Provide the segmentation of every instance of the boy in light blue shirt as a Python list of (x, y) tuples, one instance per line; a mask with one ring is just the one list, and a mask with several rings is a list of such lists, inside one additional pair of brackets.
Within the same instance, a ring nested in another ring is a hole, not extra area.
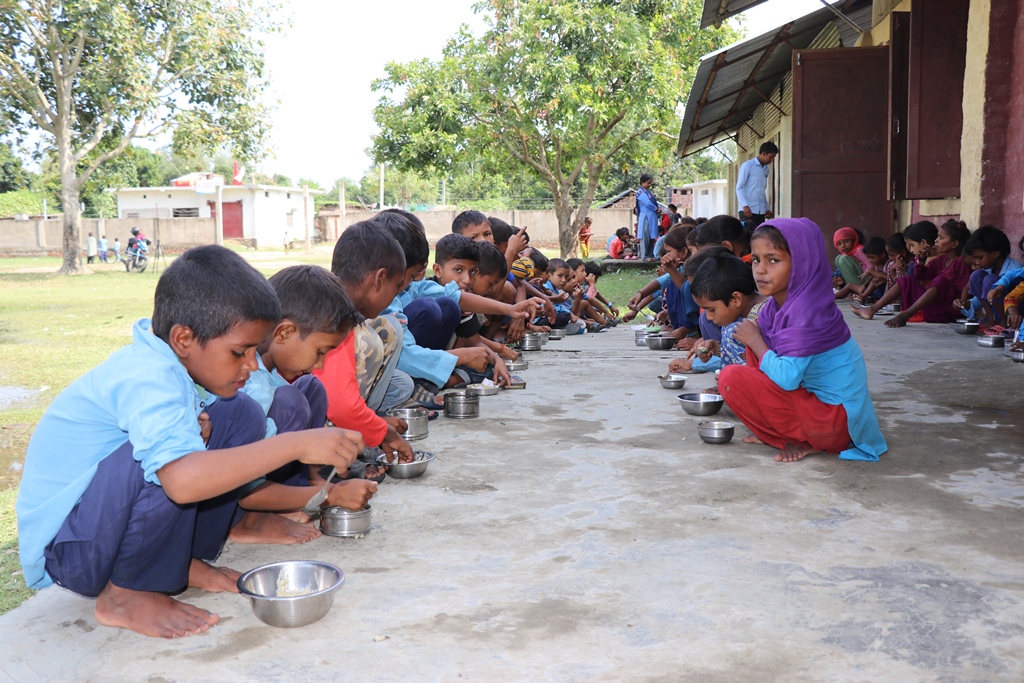
[(94, 597), (97, 622), (157, 637), (178, 637), (208, 630), (220, 617), (169, 596), (191, 586), (210, 591), (237, 591), (238, 571), (212, 565), (230, 531), (237, 540), (253, 542), (296, 542), (308, 536), (307, 527), (274, 515), (239, 512), (238, 489), (242, 485), (293, 460), (346, 467), (362, 449), (362, 438), (345, 430), (323, 429), (282, 435), (263, 441), (265, 422), (257, 402), (238, 393), (256, 366), (255, 353), (281, 315), (277, 297), (265, 279), (236, 253), (214, 244), (186, 251), (165, 270), (156, 287), (153, 318), (136, 323), (132, 342), (63, 390), (40, 420), (29, 444), (16, 507), (22, 568), (27, 585), (39, 589), (55, 583), (83, 596)]

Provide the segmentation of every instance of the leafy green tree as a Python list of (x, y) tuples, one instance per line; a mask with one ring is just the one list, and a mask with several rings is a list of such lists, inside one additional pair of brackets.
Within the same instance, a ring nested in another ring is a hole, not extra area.
[(0, 143), (0, 193), (11, 192), (30, 188), (34, 176), (25, 169), (21, 158), (13, 152), (9, 145)]
[[(485, 0), (477, 5), (488, 27), (481, 37), (473, 36), (466, 26), (449, 42), (438, 62), (424, 60), (386, 66), (386, 76), (372, 86), (383, 95), (373, 114), (381, 132), (374, 138), (374, 158), (420, 173), (448, 172), (464, 156), (525, 167), (546, 185), (558, 220), (562, 255), (576, 253), (578, 227), (593, 202), (602, 175), (608, 168), (624, 161), (642, 159), (650, 166), (663, 166), (672, 154), (678, 123), (677, 110), (701, 56), (734, 41), (737, 34), (729, 27), (700, 30), (701, 0)], [(578, 181), (586, 183), (577, 204), (573, 191)]]
[(173, 130), (176, 150), (199, 144), (232, 147), (241, 158), (259, 158), (269, 121), (259, 99), (264, 85), (264, 50), (258, 35), (273, 28), (276, 9), (260, 0), (162, 0), (156, 3), (139, 0), (0, 0), (0, 100), (5, 123), (23, 134), (39, 131), (54, 149), (64, 211), (63, 273), (81, 270), (79, 201), (83, 189), (100, 166), (124, 153), (133, 139)]

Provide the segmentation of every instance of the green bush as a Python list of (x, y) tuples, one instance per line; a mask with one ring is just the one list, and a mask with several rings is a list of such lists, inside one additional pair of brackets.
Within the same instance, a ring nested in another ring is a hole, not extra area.
[[(40, 215), (43, 211), (43, 194), (29, 190), (20, 190), (0, 194), (0, 218), (11, 217), (18, 214)], [(50, 206), (50, 212), (56, 211), (57, 207)]]

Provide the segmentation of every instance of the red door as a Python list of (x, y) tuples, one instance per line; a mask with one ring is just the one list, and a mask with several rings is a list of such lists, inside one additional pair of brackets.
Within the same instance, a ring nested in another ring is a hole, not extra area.
[(822, 229), (830, 259), (837, 255), (832, 244), (832, 232), (843, 226), (857, 227), (867, 236), (887, 237), (893, 233), (894, 221), (887, 178), (889, 156), (888, 133), (888, 85), (889, 51), (887, 47), (871, 48), (797, 51), (793, 52), (793, 215), (811, 218)]
[(223, 238), (243, 238), (242, 201), (235, 202), (222, 202), (224, 214), (223, 219)]

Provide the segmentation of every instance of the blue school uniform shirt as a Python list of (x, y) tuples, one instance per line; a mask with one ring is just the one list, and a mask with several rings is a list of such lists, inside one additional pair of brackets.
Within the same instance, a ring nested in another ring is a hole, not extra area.
[(447, 297), (460, 302), (462, 292), (454, 281), (443, 286), (436, 282), (425, 279), (411, 282), (409, 287), (398, 294), (382, 315), (394, 315), (401, 323), (404, 330), (402, 350), (397, 368), (414, 377), (427, 379), (442, 388), (450, 377), (456, 366), (457, 360), (456, 356), (446, 351), (428, 349), (417, 345), (414, 336), (408, 329), (408, 320), (404, 313), (404, 307), (416, 299), (424, 297), (438, 298)]
[[(1007, 282), (1012, 281), (1012, 273), (1017, 272), (1024, 276), (1024, 264), (1011, 258), (1006, 258), (997, 274), (990, 268), (983, 271), (989, 274), (982, 279), (982, 283), (988, 282), (991, 283), (986, 289), (992, 289), (1008, 276)], [(962, 313), (969, 318), (974, 318), (981, 315), (984, 309), (981, 298), (974, 296), (968, 300), (966, 307), (961, 309)], [(987, 296), (987, 290), (981, 293), (982, 297)], [(1011, 290), (1008, 286), (1007, 291)]]
[[(255, 400), (261, 407), (265, 416), (269, 413), (277, 388), (289, 384), (276, 370), (268, 371), (261, 357), (257, 354), (258, 369), (252, 373), (241, 391)], [(272, 418), (267, 417), (265, 438), (270, 438), (278, 433), (276, 424)]]
[[(1000, 276), (993, 286), (1001, 286), (1005, 287), (1007, 292), (1011, 291), (1014, 288), (1024, 279), (1024, 264), (1007, 258), (1000, 272)], [(1006, 265), (1012, 262), (1008, 268)]]
[(665, 305), (669, 312), (670, 321), (673, 328), (686, 327), (692, 331), (698, 329), (700, 309), (694, 300), (690, 292), (690, 281), (685, 282), (681, 289), (670, 280), (665, 290)]
[(851, 338), (843, 344), (829, 351), (805, 357), (780, 356), (770, 349), (761, 360), (760, 369), (774, 382), (788, 392), (802, 386), (827, 405), (842, 405), (847, 413), (848, 429), (852, 442), (850, 447), (840, 453), (839, 458), (849, 460), (878, 461), (880, 455), (887, 451), (887, 445), (881, 432), (868, 388), (866, 366), (859, 345)]
[[(571, 299), (568, 299), (562, 302), (553, 304), (556, 312), (571, 313), (572, 309)], [(559, 295), (562, 291), (557, 289), (548, 281), (543, 283), (543, 288), (549, 291), (554, 295)]]
[(208, 392), (197, 387), (170, 347), (152, 333), (150, 320), (144, 319), (134, 324), (132, 344), (112, 353), (108, 359), (69, 385), (52, 403), (37, 425), (29, 443), (16, 507), (21, 561), (27, 585), (39, 589), (53, 583), (44, 570), (44, 549), (53, 539), (95, 475), (99, 462), (130, 440), (134, 457), (144, 471), (145, 481), (160, 485), (157, 471), (165, 465), (191, 453), (207, 449), (201, 435), (198, 417), (207, 406)]

